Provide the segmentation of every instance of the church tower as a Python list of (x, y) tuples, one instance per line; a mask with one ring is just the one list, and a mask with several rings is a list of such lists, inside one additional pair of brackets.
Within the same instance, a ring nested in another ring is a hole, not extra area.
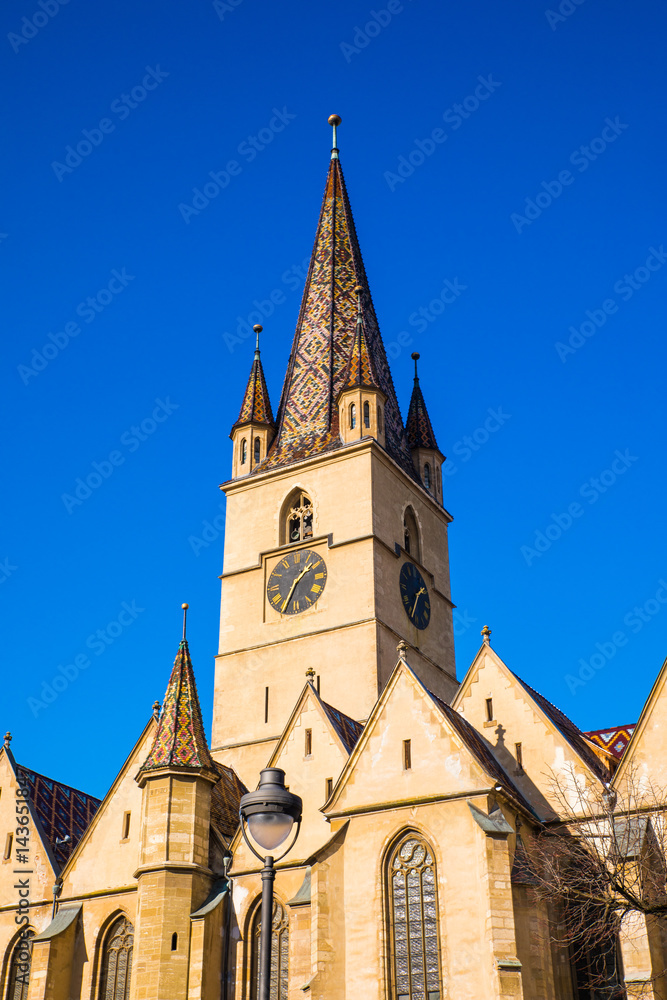
[(420, 388), (405, 431), (361, 255), (336, 143), (337, 116), (331, 116), (334, 140), (317, 232), (275, 423), (257, 351), (240, 416), (233, 429), (232, 478), (222, 485), (227, 501), (219, 651), (216, 664), (212, 750), (216, 759), (231, 766), (253, 788), (303, 688), (304, 671), (313, 668), (321, 695), (357, 721), (366, 719), (395, 664), (397, 642), (406, 641), (411, 664), (429, 689), (448, 702), (456, 690), (447, 533), (451, 516), (442, 505), (441, 461)]

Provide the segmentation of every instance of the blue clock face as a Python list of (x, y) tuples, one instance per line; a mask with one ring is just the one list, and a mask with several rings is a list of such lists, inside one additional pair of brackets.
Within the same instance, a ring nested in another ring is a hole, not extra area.
[(416, 566), (409, 562), (405, 562), (401, 568), (399, 581), (402, 603), (409, 620), (421, 631), (429, 625), (431, 611), (429, 594), (424, 579)]

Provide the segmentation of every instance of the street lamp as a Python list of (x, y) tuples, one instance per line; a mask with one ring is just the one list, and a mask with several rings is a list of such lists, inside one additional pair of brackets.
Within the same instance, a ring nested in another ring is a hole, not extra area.
[[(244, 840), (250, 849), (264, 864), (261, 874), (262, 882), (261, 925), (258, 1000), (270, 1000), (270, 978), (273, 908), (273, 884), (275, 877), (274, 860), (281, 860), (294, 845), (298, 836), (302, 814), (302, 801), (300, 797), (289, 792), (284, 783), (285, 773), (281, 768), (265, 768), (260, 773), (259, 787), (256, 791), (245, 794), (240, 800), (239, 813)], [(266, 852), (273, 851), (282, 845), (289, 836), (295, 823), (298, 824), (290, 846), (276, 859), (268, 854), (263, 858), (250, 841), (246, 827), (255, 842)]]

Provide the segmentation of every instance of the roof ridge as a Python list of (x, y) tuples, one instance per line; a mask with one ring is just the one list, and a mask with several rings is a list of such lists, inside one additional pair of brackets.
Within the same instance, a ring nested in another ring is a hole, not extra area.
[(439, 450), (424, 398), (416, 371), (416, 364), (419, 354), (411, 355), (415, 361), (415, 373), (413, 389), (410, 402), (406, 424), (406, 433), (410, 449), (422, 448)]
[(248, 381), (237, 420), (232, 427), (232, 431), (245, 424), (252, 423), (266, 424), (274, 427), (274, 420), (266, 381), (261, 360), (259, 348), (257, 346), (255, 353)]

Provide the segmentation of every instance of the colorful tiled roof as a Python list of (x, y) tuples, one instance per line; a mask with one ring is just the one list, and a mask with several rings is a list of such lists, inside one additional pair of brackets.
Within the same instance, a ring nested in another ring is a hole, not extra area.
[(407, 439), (410, 449), (422, 448), (438, 450), (437, 444), (420, 385), (417, 370), (416, 359), (419, 355), (412, 355), (415, 359), (415, 373), (413, 390), (410, 402), (406, 427)]
[(348, 753), (352, 752), (364, 728), (362, 724), (354, 720), (332, 706), (320, 699), (322, 705), (331, 723), (346, 749)]
[(357, 327), (350, 354), (342, 382), (341, 392), (349, 389), (362, 388), (379, 389), (379, 381), (372, 356), (369, 350), (363, 323), (363, 318), (360, 308), (357, 323)]
[(268, 391), (258, 348), (255, 351), (253, 363), (240, 412), (232, 430), (247, 423), (265, 424), (273, 426), (274, 422)]
[(239, 823), (239, 804), (241, 798), (248, 790), (232, 768), (215, 761), (215, 766), (220, 777), (218, 782), (213, 786), (211, 794), (211, 820), (214, 825), (223, 836), (230, 839), (234, 835)]
[(566, 740), (594, 774), (605, 784), (609, 779), (609, 774), (602, 762), (588, 746), (584, 735), (578, 728), (564, 713), (531, 687), (517, 675), (513, 675), (531, 696), (542, 710), (561, 733)]
[(139, 773), (165, 768), (204, 769), (210, 772), (218, 773), (207, 743), (203, 726), (193, 669), (187, 642), (183, 640), (180, 644), (164, 700), (161, 714), (151, 750)]
[(365, 339), (380, 388), (387, 398), (384, 411), (386, 450), (412, 478), (416, 477), (385, 351), (373, 306), (339, 159), (333, 158), (330, 165), (316, 236), (277, 417), (277, 433), (266, 459), (255, 468), (257, 472), (305, 459), (341, 446), (336, 401), (341, 390), (355, 335), (357, 308), (355, 286), (360, 285), (365, 289)]
[(618, 760), (622, 757), (633, 733), (637, 724), (629, 724), (629, 725), (614, 727), (607, 729), (583, 733), (588, 739), (597, 744), (610, 753)]
[[(52, 848), (55, 858), (63, 866), (83, 835), (101, 803), (99, 799), (17, 764), (16, 769), (18, 778), (25, 781), (29, 788), (30, 799), (46, 839)], [(67, 843), (57, 844), (57, 840), (63, 840), (67, 837), (71, 838)]]

